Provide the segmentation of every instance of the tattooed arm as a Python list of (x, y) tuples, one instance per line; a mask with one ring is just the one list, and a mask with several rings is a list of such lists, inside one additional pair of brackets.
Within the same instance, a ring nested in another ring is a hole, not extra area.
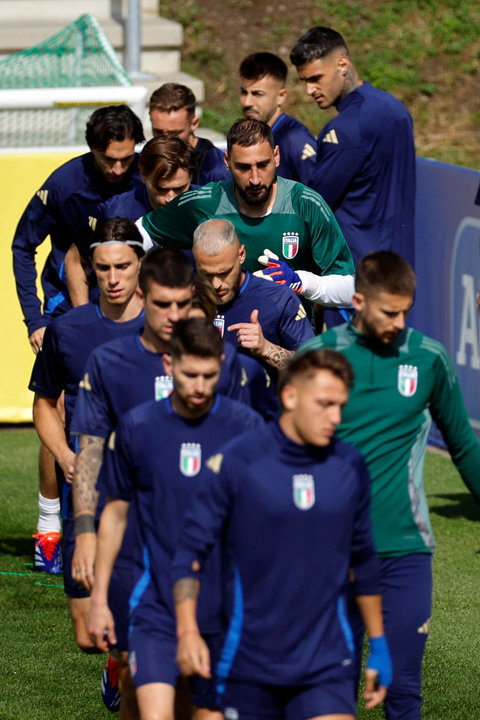
[(173, 591), (177, 623), (177, 635), (178, 639), (177, 656), (177, 662), (183, 675), (198, 674), (206, 678), (211, 678), (209, 650), (199, 631), (196, 619), (197, 600), (200, 586), (198, 579), (187, 577), (176, 581), (173, 587)]
[(72, 564), (73, 578), (90, 592), (92, 588), (94, 579), (94, 564), (96, 548), (96, 539), (95, 518), (98, 500), (97, 481), (103, 459), (105, 440), (100, 437), (89, 435), (80, 435), (79, 448), (75, 461), (73, 484), (73, 500), (75, 523), (76, 544)]
[(249, 350), (253, 356), (263, 359), (269, 364), (277, 369), (283, 368), (289, 359), (294, 355), (294, 351), (288, 350), (266, 339), (263, 333), (262, 327), (258, 319), (258, 310), (254, 309), (251, 314), (249, 322), (238, 323), (228, 326), (227, 331), (232, 332), (237, 331), (237, 339), (240, 346)]

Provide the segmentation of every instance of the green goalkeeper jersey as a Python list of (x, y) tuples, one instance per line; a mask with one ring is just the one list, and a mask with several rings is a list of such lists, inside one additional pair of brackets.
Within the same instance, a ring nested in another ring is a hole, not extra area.
[(371, 512), (375, 543), (378, 554), (387, 556), (431, 552), (434, 544), (423, 481), (423, 470), (426, 447), (432, 416), (441, 431), (455, 464), (467, 486), (476, 497), (480, 499), (480, 446), (470, 426), (453, 364), (443, 345), (412, 329), (404, 329), (393, 345), (382, 345), (359, 333), (350, 322), (332, 329), (302, 345), (300, 351), (330, 347), (343, 353), (351, 363), (355, 375), (354, 386), (342, 414), (342, 422), (337, 431), (340, 437), (358, 448), (367, 460), (372, 482)]
[(344, 237), (331, 210), (319, 194), (299, 183), (279, 177), (275, 202), (271, 212), (263, 217), (249, 217), (240, 213), (235, 197), (233, 180), (212, 183), (197, 189), (185, 192), (160, 209), (155, 210), (142, 218), (142, 227), (154, 244), (183, 249), (191, 249), (194, 230), (199, 224), (209, 219), (228, 219), (235, 226), (240, 242), (245, 245), (247, 257), (243, 267), (252, 272), (263, 268), (256, 259), (268, 248), (285, 260), (296, 270), (307, 270), (320, 275), (350, 275), (354, 273), (354, 266), (351, 254)]

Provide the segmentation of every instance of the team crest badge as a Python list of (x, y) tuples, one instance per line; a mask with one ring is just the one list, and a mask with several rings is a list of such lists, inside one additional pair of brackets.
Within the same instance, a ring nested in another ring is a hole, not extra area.
[(166, 398), (170, 395), (173, 390), (173, 378), (169, 376), (157, 376), (155, 379), (155, 400), (158, 401), (162, 400)]
[(215, 317), (215, 318), (213, 322), (214, 326), (218, 329), (222, 337), (224, 336), (225, 322), (225, 316), (220, 314)]
[(294, 259), (298, 252), (299, 246), (299, 237), (298, 233), (291, 232), (293, 233), (283, 233), (282, 246), (282, 252), (284, 257), (288, 260)]
[(184, 476), (191, 477), (197, 475), (201, 467), (201, 445), (198, 443), (182, 443), (180, 451), (180, 470)]
[(405, 397), (410, 397), (414, 395), (417, 389), (418, 375), (418, 369), (416, 366), (408, 365), (400, 365), (398, 369), (398, 377), (397, 386), (400, 394)]
[(315, 488), (313, 476), (305, 474), (293, 475), (293, 498), (295, 506), (301, 510), (309, 510), (315, 503)]

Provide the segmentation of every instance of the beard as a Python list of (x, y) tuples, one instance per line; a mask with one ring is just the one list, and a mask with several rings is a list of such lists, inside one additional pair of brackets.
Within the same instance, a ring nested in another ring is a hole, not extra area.
[(267, 202), (271, 197), (273, 186), (277, 181), (276, 175), (274, 179), (270, 185), (261, 185), (254, 188), (248, 186), (244, 189), (236, 186), (236, 190), (245, 203), (252, 206), (260, 206)]

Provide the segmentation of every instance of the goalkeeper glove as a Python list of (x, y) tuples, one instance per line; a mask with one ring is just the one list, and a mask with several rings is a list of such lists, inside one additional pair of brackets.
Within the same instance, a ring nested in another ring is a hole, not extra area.
[(259, 277), (263, 277), (264, 279), (273, 281), (279, 284), (286, 285), (292, 290), (300, 294), (302, 290), (302, 281), (298, 274), (284, 261), (279, 259), (277, 255), (268, 249), (264, 249), (264, 255), (258, 256), (258, 262), (266, 266), (266, 269), (257, 271), (253, 274)]

